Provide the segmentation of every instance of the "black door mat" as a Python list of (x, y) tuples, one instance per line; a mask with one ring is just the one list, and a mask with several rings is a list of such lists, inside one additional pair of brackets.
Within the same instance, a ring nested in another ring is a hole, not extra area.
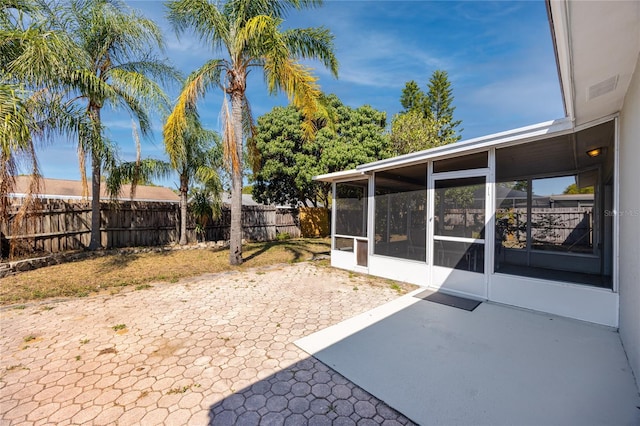
[(464, 298), (430, 290), (426, 290), (413, 296), (414, 297), (433, 302), (469, 311), (473, 311), (478, 306), (482, 303), (482, 301)]

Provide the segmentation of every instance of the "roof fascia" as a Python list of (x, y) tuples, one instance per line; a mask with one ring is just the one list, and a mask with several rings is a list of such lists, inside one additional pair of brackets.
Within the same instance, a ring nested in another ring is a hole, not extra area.
[(341, 171), (315, 176), (312, 179), (315, 181), (332, 182), (345, 179), (359, 178), (360, 179), (366, 178), (365, 173), (359, 170), (353, 169), (349, 170)]
[(570, 2), (563, 0), (547, 0), (547, 11), (556, 61), (558, 76), (560, 83), (565, 113), (568, 118), (575, 119), (575, 108), (574, 104), (575, 94), (575, 89), (572, 74), (573, 67), (572, 58), (572, 42), (570, 30), (569, 14)]

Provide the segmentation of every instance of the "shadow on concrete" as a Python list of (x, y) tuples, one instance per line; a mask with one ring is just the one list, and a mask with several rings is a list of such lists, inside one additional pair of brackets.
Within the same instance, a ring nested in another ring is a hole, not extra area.
[(365, 424), (378, 425), (383, 423), (391, 425), (414, 425), (410, 420), (370, 394), (350, 382), (341, 375), (313, 357), (309, 357), (280, 370), (236, 392), (210, 407), (209, 412), (209, 426), (246, 425), (304, 425), (308, 424), (327, 425), (355, 425)]

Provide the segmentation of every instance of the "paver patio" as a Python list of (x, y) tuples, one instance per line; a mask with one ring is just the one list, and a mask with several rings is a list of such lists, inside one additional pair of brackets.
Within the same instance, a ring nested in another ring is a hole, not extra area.
[(385, 280), (351, 274), (309, 262), (246, 272), (205, 275), (173, 284), (157, 284), (150, 289), (55, 302), (32, 303), (21, 309), (6, 307), (0, 311), (0, 425), (24, 424), (120, 424), (222, 424), (336, 424), (413, 424), (408, 419), (295, 346), (293, 341), (399, 297)]

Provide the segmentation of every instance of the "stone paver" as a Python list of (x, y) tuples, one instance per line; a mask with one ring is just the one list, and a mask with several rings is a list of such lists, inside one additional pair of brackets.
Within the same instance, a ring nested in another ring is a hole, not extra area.
[(0, 425), (29, 424), (127, 424), (300, 425), (413, 424), (408, 419), (295, 346), (293, 341), (398, 297), (398, 293), (382, 280), (351, 274), (309, 262), (235, 273), (209, 274), (172, 284), (155, 284), (152, 289), (63, 301), (29, 304), (24, 310), (4, 306), (0, 311)]

